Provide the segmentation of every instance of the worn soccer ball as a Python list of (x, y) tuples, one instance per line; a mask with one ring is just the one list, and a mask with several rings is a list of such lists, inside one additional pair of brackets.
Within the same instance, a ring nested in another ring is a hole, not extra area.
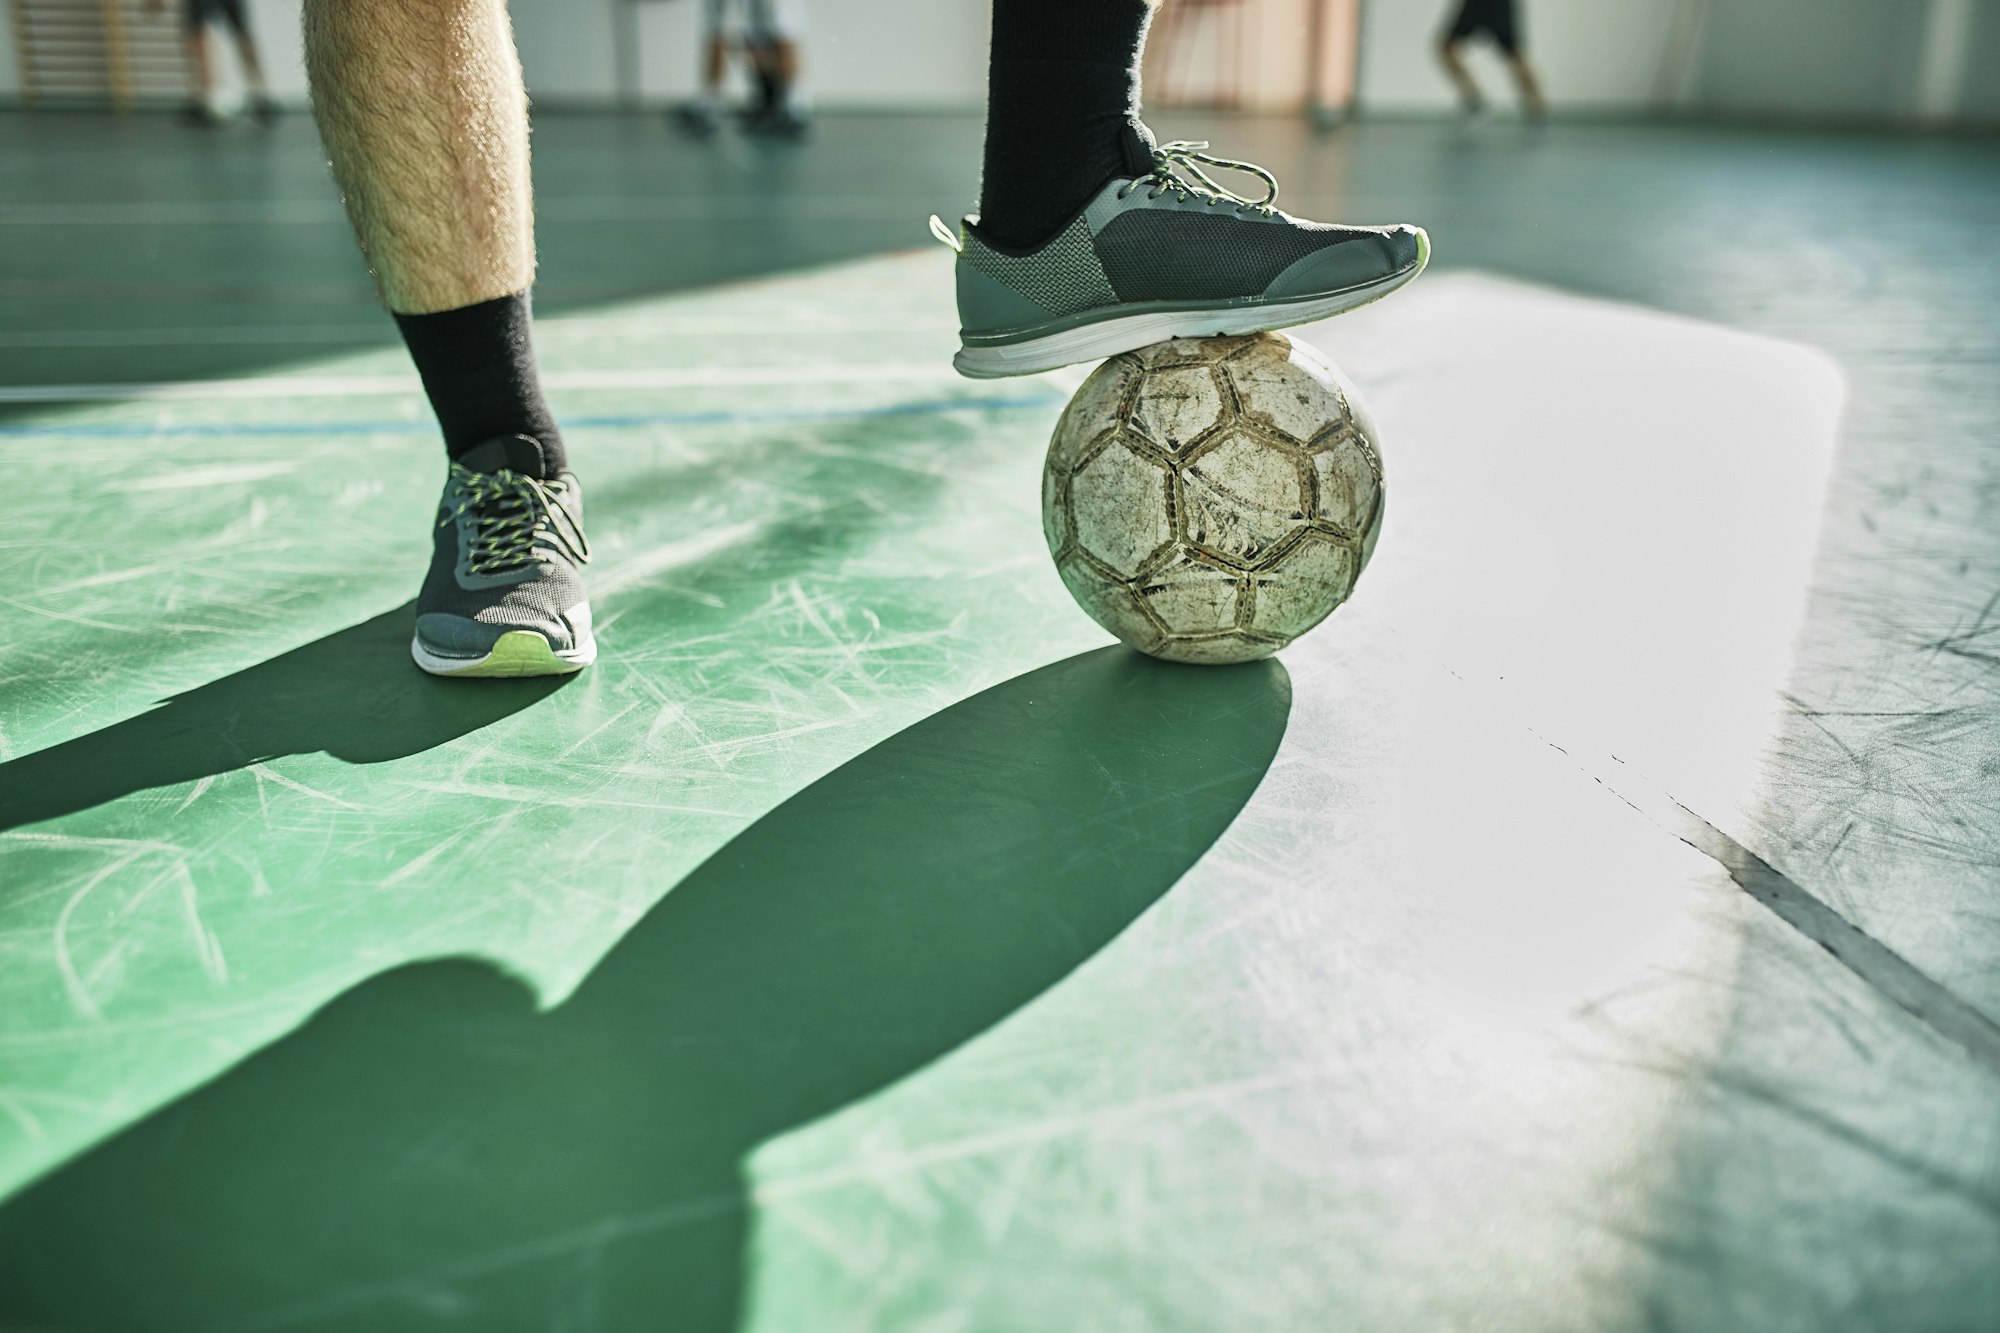
[(1043, 515), (1046, 538), (1065, 584), (1086, 612), (1125, 643), (1157, 657), (1183, 662), (1228, 663), (1265, 658), (1325, 619), (1348, 598), (1374, 547), (1382, 522), (1384, 494), (1377, 432), (1350, 384), (1318, 351), (1273, 332), (1260, 335), (1170, 340), (1111, 358), (1090, 375), (1065, 409), (1052, 438), (1044, 473)]

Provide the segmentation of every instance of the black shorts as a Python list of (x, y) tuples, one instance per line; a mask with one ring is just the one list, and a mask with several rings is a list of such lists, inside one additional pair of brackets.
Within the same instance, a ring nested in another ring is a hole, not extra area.
[(1501, 50), (1511, 55), (1519, 54), (1521, 47), (1521, 30), (1515, 0), (1462, 0), (1461, 6), (1445, 37), (1448, 42), (1461, 41), (1484, 32), (1490, 35)]
[(184, 22), (187, 31), (191, 34), (213, 24), (225, 24), (238, 33), (247, 32), (247, 23), (242, 0), (184, 0)]

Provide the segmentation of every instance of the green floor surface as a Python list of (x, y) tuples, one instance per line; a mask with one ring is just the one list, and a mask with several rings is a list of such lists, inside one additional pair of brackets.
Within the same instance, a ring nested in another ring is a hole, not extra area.
[[(39, 197), (0, 204), (0, 226), (39, 247), (40, 273), (10, 266), (0, 407), (0, 456), (23, 481), (0, 550), (11, 617), (0, 728), (0, 1236), (0, 1316), (37, 1329), (1527, 1329), (1984, 1330), (2000, 1298), (2000, 1070), (1752, 901), (1671, 823), (1677, 799), (1885, 938), (1979, 1018), (1999, 1010), (1981, 737), (1995, 713), (1977, 606), (1992, 593), (1990, 387), (1950, 387), (2000, 345), (1980, 273), (1945, 282), (1828, 201), (1898, 191), (1931, 201), (1919, 232), (1968, 236), (1994, 204), (1969, 170), (1989, 148), (1561, 127), (1539, 142), (1388, 125), (1323, 143), (1253, 120), (1226, 147), (1280, 165), (1302, 208), (1432, 222), (1442, 266), (1405, 296), (1311, 333), (1369, 393), (1386, 435), (1390, 528), (1353, 605), (1274, 664), (1224, 673), (1155, 667), (1115, 650), (1069, 603), (1040, 548), (1035, 476), (1066, 376), (989, 386), (955, 380), (943, 251), (690, 291), (705, 264), (746, 274), (880, 249), (879, 202), (966, 190), (965, 122), (835, 121), (804, 156), (718, 155), (713, 200), (682, 189), (693, 155), (635, 120), (555, 121), (542, 133), (545, 364), (586, 476), (603, 660), (567, 684), (432, 682), (405, 661), (405, 624), (441, 467), (400, 353), (367, 330), (366, 292), (297, 152), (220, 139), (172, 156), (163, 130), (1, 117), (0, 141), (38, 156)], [(51, 236), (118, 225), (106, 161), (129, 162), (156, 195), (211, 174), (239, 199), (299, 199), (237, 234), (153, 228), (126, 254)], [(1454, 260), (1699, 315), (1687, 320), (1449, 270)], [(58, 402), (35, 387), (181, 379), (241, 381)], [(872, 162), (885, 191), (855, 204), (837, 183)], [(315, 341), (343, 302), (357, 347)], [(1924, 744), (1855, 738), (1925, 718)]]

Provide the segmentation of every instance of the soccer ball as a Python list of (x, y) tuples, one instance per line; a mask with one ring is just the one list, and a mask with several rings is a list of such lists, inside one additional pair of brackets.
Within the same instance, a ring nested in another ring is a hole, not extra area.
[(1265, 658), (1326, 618), (1348, 597), (1376, 542), (1383, 514), (1382, 470), (1374, 425), (1351, 386), (1318, 351), (1273, 332), (1254, 335), (1170, 340), (1111, 358), (1091, 374), (1067, 406), (1054, 432), (1044, 470), (1043, 515), (1046, 540), (1064, 582), (1084, 610), (1121, 640), (1153, 656), (1181, 662), (1228, 663)]

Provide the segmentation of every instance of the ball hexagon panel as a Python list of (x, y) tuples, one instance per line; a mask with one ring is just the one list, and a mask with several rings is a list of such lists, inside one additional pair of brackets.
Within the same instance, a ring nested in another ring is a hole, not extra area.
[(1317, 534), (1311, 534), (1272, 568), (1252, 576), (1253, 596), (1246, 628), (1286, 640), (1293, 639), (1324, 619), (1351, 594), (1361, 561), (1349, 544)]
[(1222, 665), (1260, 660), (1272, 655), (1284, 646), (1284, 642), (1241, 631), (1232, 631), (1212, 635), (1167, 638), (1149, 651), (1153, 655), (1167, 660), (1202, 665)]
[(1070, 478), (1068, 508), (1077, 545), (1108, 568), (1130, 579), (1173, 539), (1173, 506), (1167, 469), (1114, 441), (1086, 461)]
[(1154, 618), (1172, 635), (1210, 633), (1235, 627), (1238, 615), (1238, 585), (1234, 575), (1210, 565), (1182, 556), (1170, 562), (1166, 568), (1135, 584), (1135, 592)]
[(1147, 371), (1126, 422), (1131, 429), (1167, 452), (1180, 452), (1222, 423), (1229, 406), (1209, 366), (1190, 366)]
[(1059, 471), (1071, 471), (1129, 410), (1143, 376), (1143, 368), (1130, 356), (1119, 356), (1102, 363), (1080, 386), (1061, 415), (1051, 439), (1048, 465)]
[(1131, 587), (1122, 581), (1108, 579), (1088, 562), (1079, 558), (1071, 558), (1058, 562), (1058, 572), (1065, 585), (1079, 604), (1088, 609), (1095, 620), (1122, 641), (1144, 652), (1156, 652), (1164, 638), (1158, 623), (1146, 614)]
[(1143, 369), (1151, 370), (1175, 366), (1212, 364), (1235, 349), (1242, 340), (1238, 338), (1202, 338), (1182, 337), (1154, 343), (1125, 354)]
[(1359, 536), (1378, 515), (1381, 492), (1381, 482), (1375, 458), (1356, 435), (1339, 435), (1311, 456), (1317, 496), (1316, 516), (1349, 534)]
[(1237, 430), (1208, 446), (1180, 472), (1184, 505), (1181, 532), (1184, 541), (1240, 565), (1251, 568), (1311, 518), (1309, 482), (1298, 453), (1282, 444)]
[(1235, 390), (1241, 417), (1302, 444), (1326, 429), (1329, 422), (1346, 422), (1347, 407), (1327, 364), (1306, 346), (1266, 334), (1225, 363), (1224, 370)]
[(1057, 469), (1052, 456), (1042, 474), (1042, 523), (1046, 544), (1051, 554), (1059, 556), (1072, 537), (1069, 513), (1065, 492), (1069, 479), (1069, 472)]

